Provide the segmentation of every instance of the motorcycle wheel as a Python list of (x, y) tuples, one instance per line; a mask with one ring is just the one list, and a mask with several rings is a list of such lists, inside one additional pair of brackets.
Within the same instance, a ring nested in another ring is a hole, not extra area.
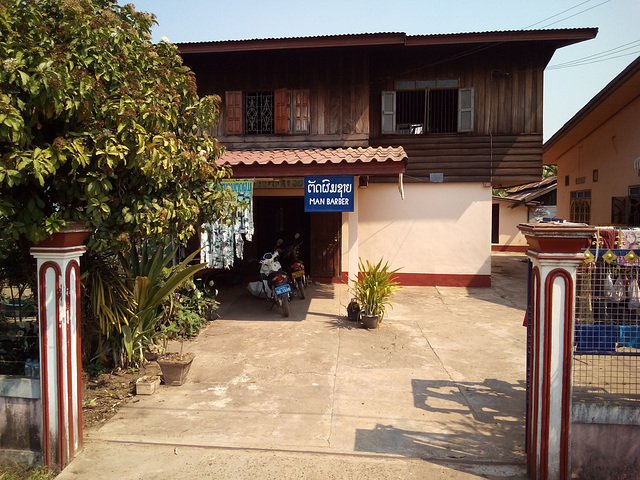
[(286, 298), (280, 297), (280, 302), (282, 309), (284, 317), (289, 317), (290, 313), (290, 308), (288, 298)]
[(296, 279), (297, 289), (299, 293), (299, 295), (301, 299), (305, 299), (306, 297), (304, 282), (302, 277), (300, 277)]

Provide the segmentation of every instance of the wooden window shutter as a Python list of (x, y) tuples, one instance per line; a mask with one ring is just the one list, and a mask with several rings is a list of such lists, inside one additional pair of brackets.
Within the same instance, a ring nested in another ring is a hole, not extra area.
[(472, 132), (474, 125), (474, 88), (461, 88), (458, 92), (459, 97), (458, 122), (458, 132)]
[(226, 135), (243, 135), (243, 119), (242, 96), (242, 91), (227, 91), (225, 94), (225, 119)]
[(288, 110), (288, 93), (287, 89), (277, 89), (274, 93), (275, 125), (274, 134), (285, 134), (289, 133)]
[(382, 121), (381, 134), (391, 134), (395, 133), (396, 123), (396, 91), (382, 91)]
[(294, 133), (309, 133), (309, 90), (298, 90), (294, 92), (293, 100), (294, 106)]

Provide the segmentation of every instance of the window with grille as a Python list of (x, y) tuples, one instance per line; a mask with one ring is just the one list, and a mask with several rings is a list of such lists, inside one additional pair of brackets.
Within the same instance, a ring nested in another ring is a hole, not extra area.
[(246, 93), (245, 98), (244, 119), (245, 133), (249, 135), (253, 134), (257, 135), (274, 133), (274, 96), (272, 92), (269, 93)]
[(583, 190), (581, 191), (572, 191), (570, 194), (570, 222), (586, 223), (590, 223), (591, 192), (590, 190)]
[(309, 90), (296, 90), (278, 89), (270, 92), (252, 92), (230, 91), (226, 92), (224, 113), (225, 119), (225, 129), (227, 135), (260, 135), (307, 134), (309, 130)]
[[(382, 134), (418, 134), (468, 132), (473, 131), (473, 120), (474, 98), (473, 88), (444, 88), (445, 85), (453, 84), (457, 86), (457, 81), (396, 82), (397, 91), (382, 91)], [(419, 89), (421, 83), (434, 85)]]

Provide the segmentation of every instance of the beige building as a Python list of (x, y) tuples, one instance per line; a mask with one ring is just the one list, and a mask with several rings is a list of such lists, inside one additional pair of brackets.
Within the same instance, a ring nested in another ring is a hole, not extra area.
[(543, 163), (558, 166), (557, 216), (567, 220), (598, 225), (640, 226), (640, 56), (614, 79), (544, 144)]

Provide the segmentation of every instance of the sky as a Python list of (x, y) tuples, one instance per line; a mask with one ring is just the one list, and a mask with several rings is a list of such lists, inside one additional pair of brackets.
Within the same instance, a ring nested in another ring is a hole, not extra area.
[(130, 0), (139, 11), (155, 13), (158, 24), (152, 30), (154, 43), (166, 36), (173, 43), (189, 42), (296, 37), (362, 33), (403, 32), (409, 35), (417, 35), (552, 28), (550, 29), (597, 27), (599, 31), (595, 39), (562, 48), (556, 51), (545, 72), (544, 111), (544, 140), (548, 139), (640, 54), (640, 0), (406, 0), (402, 2), (383, 0), (325, 0), (319, 1), (265, 0)]

